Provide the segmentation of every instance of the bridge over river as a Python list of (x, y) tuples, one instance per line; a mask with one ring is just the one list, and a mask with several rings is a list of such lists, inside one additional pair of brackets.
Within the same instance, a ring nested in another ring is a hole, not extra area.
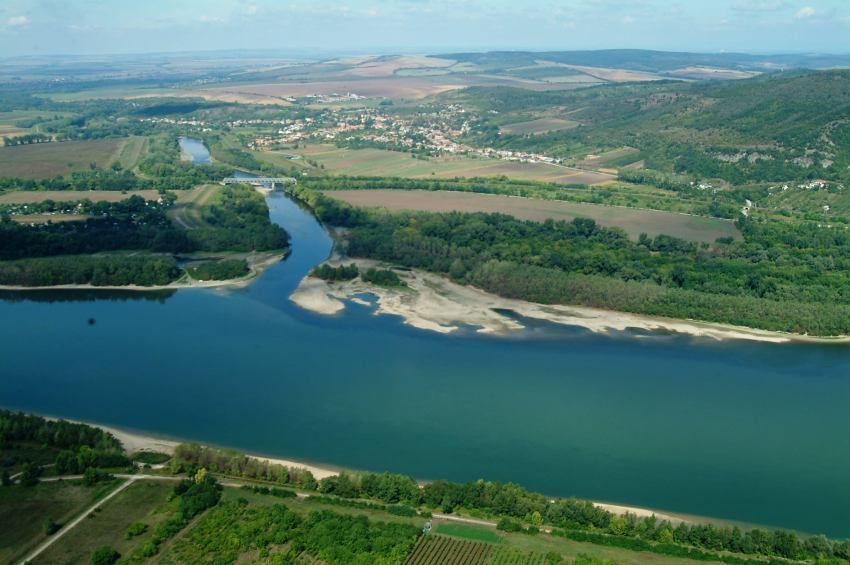
[(290, 177), (255, 177), (242, 176), (238, 177), (230, 177), (224, 178), (222, 182), (224, 185), (235, 184), (249, 184), (259, 186), (269, 187), (273, 189), (278, 185), (295, 184), (297, 183), (297, 179)]

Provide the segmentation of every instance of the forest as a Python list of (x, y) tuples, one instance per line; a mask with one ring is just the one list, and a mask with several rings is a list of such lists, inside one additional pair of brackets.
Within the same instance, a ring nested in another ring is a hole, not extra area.
[(301, 186), (290, 191), (310, 206), (323, 222), (346, 228), (347, 253), (353, 257), (371, 258), (446, 275), (460, 283), (471, 284), (502, 296), (544, 303), (574, 304), (635, 313), (711, 321), (772, 330), (819, 335), (841, 335), (850, 333), (850, 259), (846, 254), (849, 235), (843, 230), (822, 229), (818, 225), (738, 220), (745, 240), (698, 245), (664, 235), (632, 241), (620, 230), (600, 227), (593, 220), (578, 218), (571, 222), (525, 222), (506, 215), (375, 211), (354, 208)]
[[(271, 222), (264, 198), (250, 186), (234, 185), (222, 190), (219, 200), (205, 207), (201, 212), (208, 227), (188, 231), (175, 226), (165, 214), (174, 198), (163, 198), (161, 202), (147, 202), (136, 194), (121, 202), (80, 203), (83, 211), (97, 215), (83, 221), (31, 226), (13, 222), (8, 215), (0, 219), (0, 284), (22, 286), (46, 286), (64, 284), (91, 284), (97, 286), (121, 286), (131, 284), (146, 286), (165, 285), (179, 278), (182, 272), (174, 256), (196, 252), (247, 251), (276, 251), (288, 248), (288, 235), (283, 228)], [(198, 273), (208, 279), (218, 279), (227, 274), (246, 273), (247, 265), (242, 261), (216, 266), (208, 264)], [(128, 256), (121, 253), (128, 250), (143, 251), (148, 254)]]

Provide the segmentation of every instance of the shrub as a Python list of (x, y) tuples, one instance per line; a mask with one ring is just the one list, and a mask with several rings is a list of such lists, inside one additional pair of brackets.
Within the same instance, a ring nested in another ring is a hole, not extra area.
[(120, 559), (121, 555), (114, 549), (108, 546), (101, 546), (94, 551), (91, 558), (91, 565), (112, 565)]

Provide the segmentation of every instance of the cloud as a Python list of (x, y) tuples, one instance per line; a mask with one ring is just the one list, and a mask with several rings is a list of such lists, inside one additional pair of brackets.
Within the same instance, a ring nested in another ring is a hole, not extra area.
[(782, 10), (788, 7), (788, 3), (784, 0), (738, 0), (733, 7), (735, 10), (752, 12), (773, 12)]
[(636, 20), (633, 16), (629, 15), (628, 15), (621, 17), (621, 23), (625, 25), (629, 25), (634, 24)]
[(22, 27), (28, 25), (30, 21), (28, 17), (24, 15), (20, 15), (18, 16), (14, 16), (9, 18), (7, 22), (7, 26), (11, 28), (16, 27)]
[(816, 14), (816, 10), (810, 6), (805, 6), (798, 11), (795, 15), (794, 18), (799, 20), (808, 19), (812, 17)]

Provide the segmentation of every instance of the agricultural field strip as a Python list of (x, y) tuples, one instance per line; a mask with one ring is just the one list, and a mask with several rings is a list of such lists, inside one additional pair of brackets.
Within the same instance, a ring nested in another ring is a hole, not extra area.
[(217, 191), (218, 187), (214, 185), (205, 185), (197, 187), (190, 192), (185, 194), (181, 194), (176, 205), (169, 213), (170, 218), (185, 229), (195, 229), (207, 226), (201, 217), (200, 210), (203, 206), (207, 204)]
[(381, 207), (394, 210), (416, 210), (440, 213), (454, 211), (469, 213), (475, 212), (508, 214), (523, 220), (542, 221), (549, 219), (570, 221), (576, 217), (585, 217), (593, 219), (602, 225), (622, 228), (635, 239), (642, 233), (657, 235), (661, 233), (694, 241), (714, 242), (717, 238), (726, 236), (739, 238), (740, 234), (732, 221), (684, 213), (648, 209), (554, 200), (543, 200), (513, 196), (466, 192), (376, 189), (372, 190), (331, 190), (323, 192), (328, 196), (344, 201), (354, 206)]

